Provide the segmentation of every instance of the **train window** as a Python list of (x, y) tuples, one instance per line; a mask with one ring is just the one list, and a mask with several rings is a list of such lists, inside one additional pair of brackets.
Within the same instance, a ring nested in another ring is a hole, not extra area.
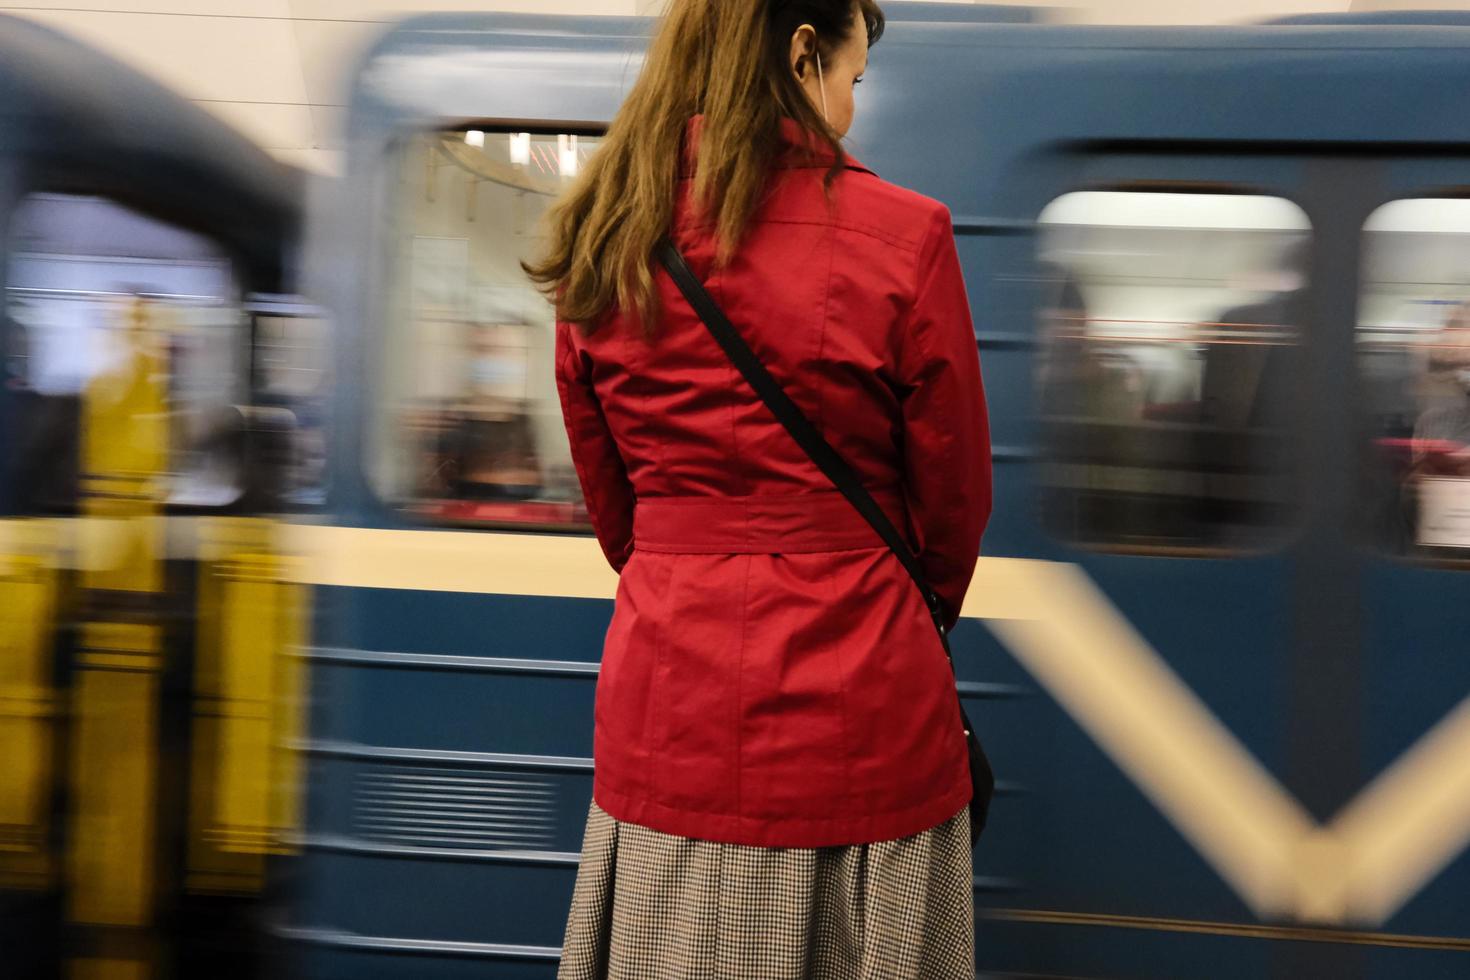
[(1433, 559), (1470, 560), (1470, 199), (1409, 199), (1390, 202), (1372, 214), (1364, 229), (1363, 269), (1357, 351), (1364, 403), (1368, 412), (1372, 445), (1365, 473), (1370, 526), (1378, 543), (1394, 554)]
[(1088, 548), (1168, 554), (1201, 550), (1260, 551), (1278, 542), (1292, 519), (1285, 389), (1297, 351), (1298, 304), (1303, 292), (1311, 226), (1302, 210), (1282, 198), (1227, 194), (1092, 191), (1067, 194), (1048, 205), (1040, 217), (1040, 260), (1047, 273), (1039, 377), (1044, 523), (1055, 536)]
[(391, 245), (388, 328), (380, 364), (382, 387), (369, 466), (373, 480), (383, 497), (425, 518), (464, 524), (584, 526), (587, 520), (571, 459), (553, 378), (554, 313), (519, 267), (540, 245), (544, 210), (596, 149), (596, 137), (461, 130), (419, 134), (398, 144), (398, 218)]
[(241, 495), (245, 420), (239, 407), (248, 401), (248, 330), (230, 260), (212, 241), (97, 197), (44, 193), (28, 196), (14, 212), (6, 293), (11, 381), (22, 409), (16, 470), (21, 481), (20, 506), (26, 512), (74, 512), (84, 496), (136, 493), (173, 507), (213, 507), (230, 503)]
[(323, 311), (296, 295), (253, 294), (247, 298), (247, 309), (253, 317), (254, 357), (254, 410), (257, 430), (275, 429), (280, 435), (276, 444), (283, 458), (276, 460), (277, 503), (286, 510), (308, 509), (325, 504), (326, 482), (326, 422), (330, 324)]

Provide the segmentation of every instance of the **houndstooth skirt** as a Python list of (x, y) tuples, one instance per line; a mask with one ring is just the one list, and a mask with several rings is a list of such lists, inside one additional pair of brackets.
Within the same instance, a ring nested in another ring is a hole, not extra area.
[(615, 820), (595, 804), (591, 806), (557, 980), (974, 980), (973, 889), (966, 810), (939, 826), (903, 840), (817, 849), (764, 848), (685, 839)]

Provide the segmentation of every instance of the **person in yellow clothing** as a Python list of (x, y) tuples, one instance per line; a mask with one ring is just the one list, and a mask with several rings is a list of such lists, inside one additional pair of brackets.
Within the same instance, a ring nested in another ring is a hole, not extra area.
[(115, 363), (93, 377), (85, 389), (83, 417), (83, 464), (88, 483), (87, 497), (136, 497), (158, 500), (168, 465), (168, 366), (149, 302), (134, 295), (125, 301), (118, 325), (120, 356)]
[[(164, 637), (145, 596), (163, 591), (163, 529), (160, 515), (168, 478), (169, 406), (168, 366), (148, 301), (136, 296), (126, 298), (112, 327), (120, 349), (110, 363), (92, 377), (81, 394), (81, 505), (85, 532), (80, 539), (82, 604), (86, 612), (72, 693), (73, 741), (70, 843), (67, 862), (69, 920), (97, 930), (98, 952), (73, 964), (79, 974), (102, 977), (135, 976), (149, 958), (120, 937), (154, 925), (155, 890), (157, 709)], [(106, 936), (122, 944), (113, 949)]]

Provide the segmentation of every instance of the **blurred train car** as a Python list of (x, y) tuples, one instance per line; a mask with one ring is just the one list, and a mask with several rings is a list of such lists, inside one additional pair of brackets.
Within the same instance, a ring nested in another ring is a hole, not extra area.
[[(1159, 977), (1460, 977), (1470, 972), (1470, 701), (1465, 585), (1470, 539), (1470, 147), (1470, 26), (1396, 24), (1133, 30), (968, 22), (952, 7), (946, 24), (896, 18), (873, 57), (850, 147), (882, 176), (946, 201), (954, 215), (993, 411), (997, 510), (955, 640), (960, 689), (992, 753), (1002, 787), (976, 860), (977, 962), (987, 975)], [(365, 58), (351, 101), (347, 175), (311, 252), (323, 265), (322, 293), (342, 325), (330, 474), (332, 522), (308, 533), (324, 617), (312, 650), (311, 796), (292, 935), (308, 977), (552, 977), (590, 789), (593, 691), (615, 583), (586, 527), (552, 386), (552, 313), (519, 273), (547, 204), (589, 157), (637, 71), (649, 24), (635, 20), (485, 16), (418, 19), (392, 32)]]
[(304, 611), (300, 586), (284, 583), (270, 514), (310, 502), (315, 484), (307, 448), (319, 403), (308, 375), (323, 368), (319, 323), (286, 294), (301, 224), (303, 179), (196, 106), (108, 58), (35, 24), (5, 16), (0, 21), (0, 247), (5, 302), (0, 342), (0, 765), (0, 973), (7, 977), (250, 976), (261, 964), (265, 865), (295, 821), (293, 757), (276, 748), (294, 733), (295, 646)]

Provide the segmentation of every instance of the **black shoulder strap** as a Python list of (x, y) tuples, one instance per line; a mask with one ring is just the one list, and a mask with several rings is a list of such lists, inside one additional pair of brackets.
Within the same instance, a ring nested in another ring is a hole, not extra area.
[(945, 630), (939, 601), (928, 585), (918, 561), (907, 542), (863, 485), (858, 475), (826, 440), (765, 367), (689, 267), (682, 254), (670, 239), (664, 238), (656, 248), (656, 255), (685, 298), (750, 386), (811, 460), (872, 527), (899, 560), (924, 598), (941, 637), (945, 640)]

